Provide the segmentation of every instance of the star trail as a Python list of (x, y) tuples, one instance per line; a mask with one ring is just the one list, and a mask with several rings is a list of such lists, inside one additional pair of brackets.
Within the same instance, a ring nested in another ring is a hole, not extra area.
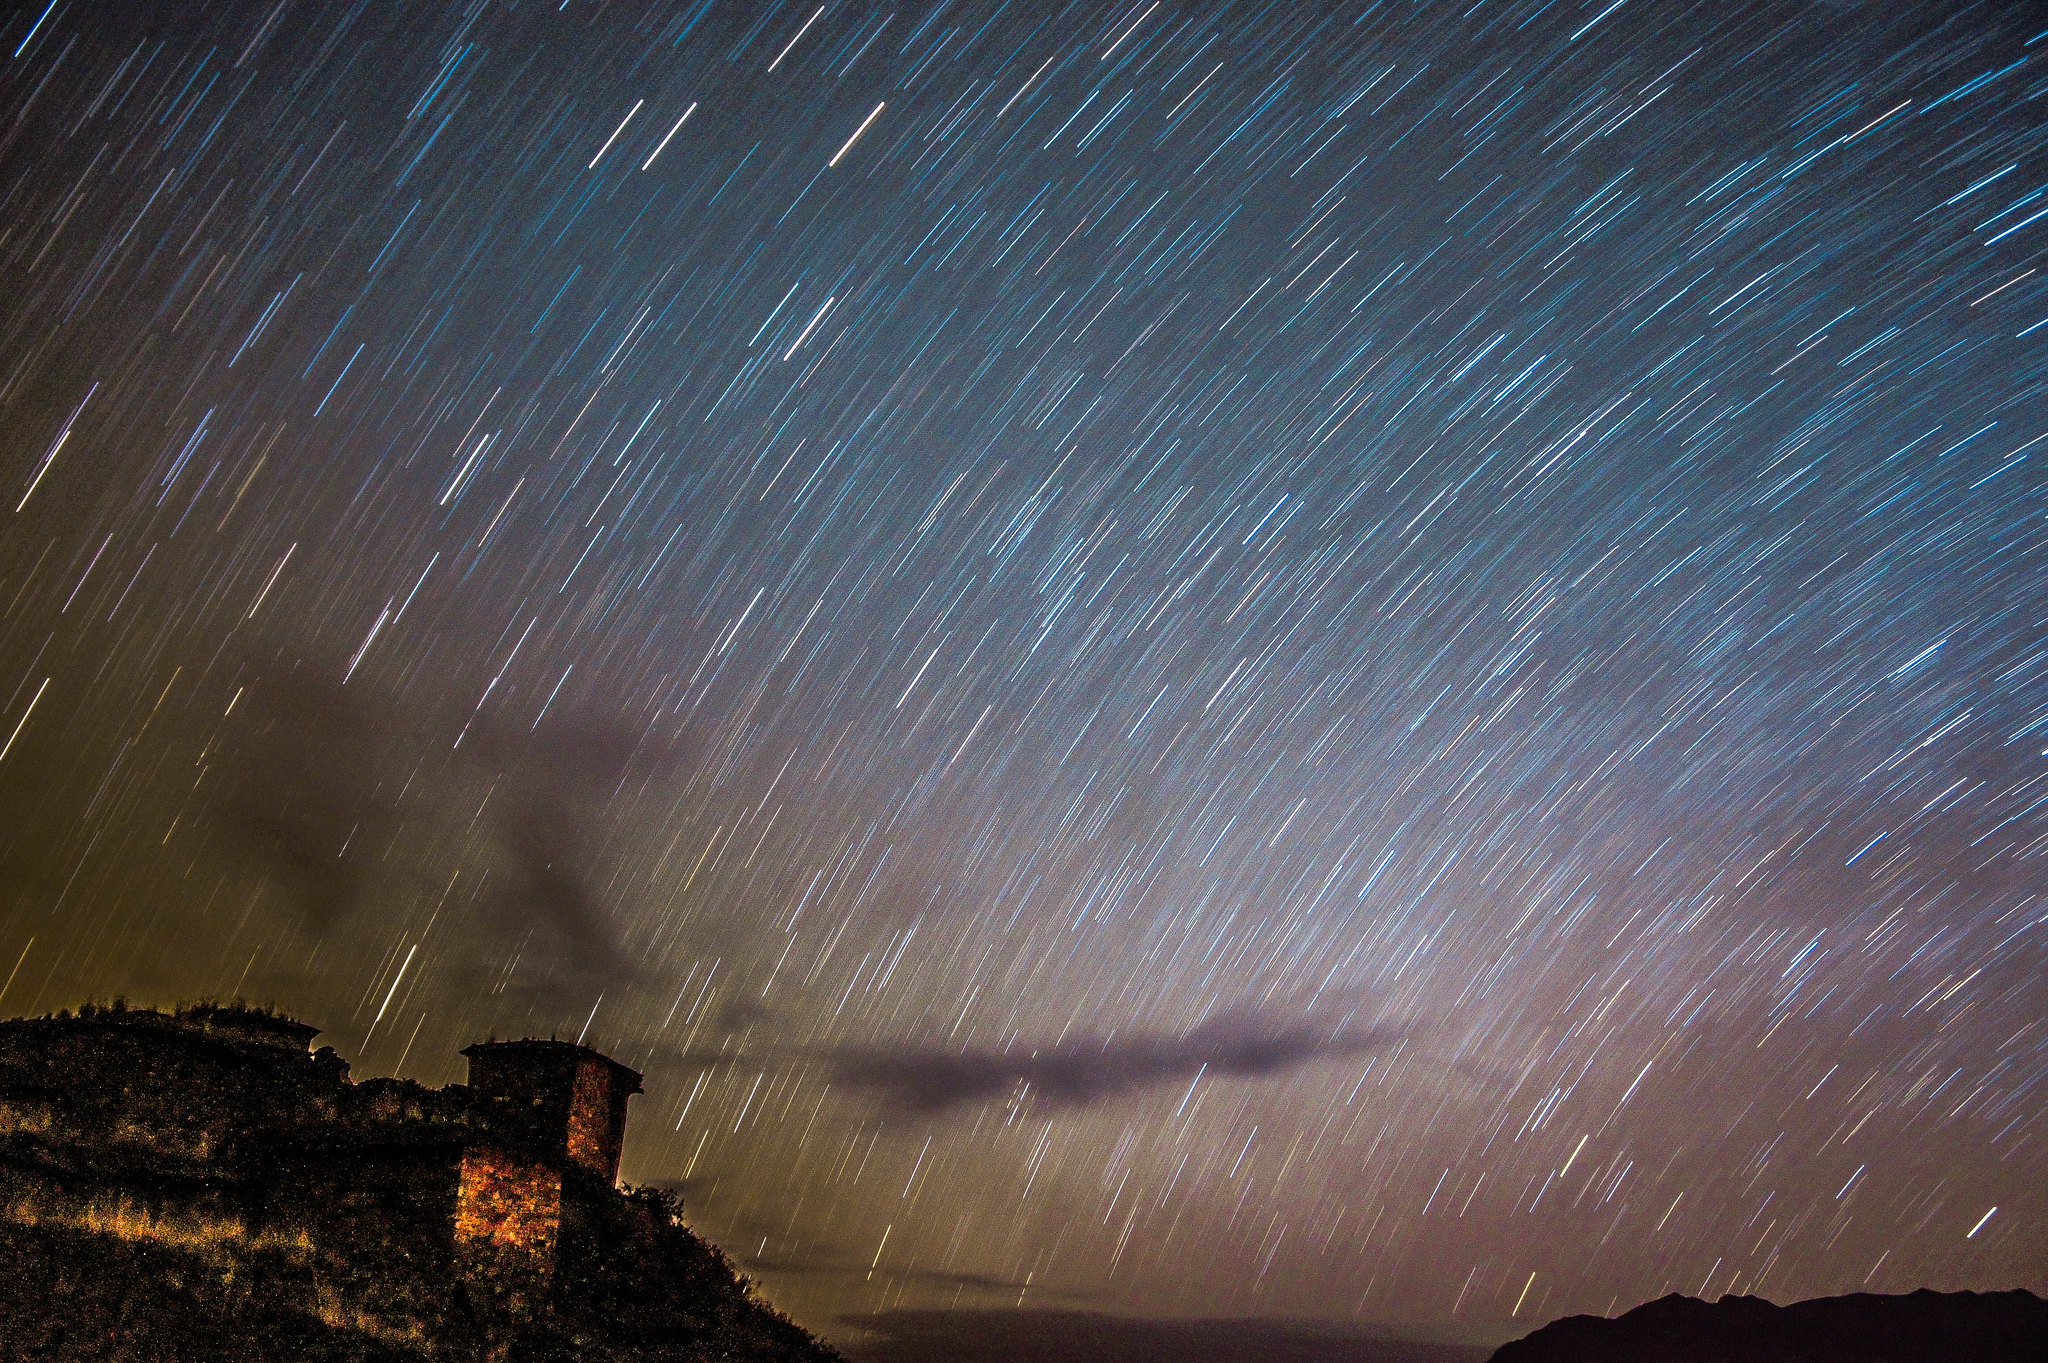
[(1066, 4), (961, 0), (155, 5), (46, 0), (0, 24), (0, 1011), (246, 995), (319, 1024), (358, 1072), (458, 1081), (458, 1048), (487, 1035), (578, 1038), (642, 1069), (625, 1177), (680, 1188), (691, 1218), (809, 1326), (892, 1306), (1061, 1306), (1153, 1316), (1287, 1316), (1514, 1332), (1659, 1296), (2043, 1287), (2048, 1030), (2048, 28), (2031, 5), (1531, 0)]

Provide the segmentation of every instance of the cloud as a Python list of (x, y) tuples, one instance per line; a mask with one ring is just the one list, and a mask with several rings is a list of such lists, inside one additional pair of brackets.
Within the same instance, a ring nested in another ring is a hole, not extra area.
[(641, 974), (641, 966), (624, 952), (611, 917), (589, 884), (585, 867), (592, 842), (571, 812), (547, 798), (533, 795), (501, 823), (500, 848), (509, 873), (494, 880), (484, 911), (501, 930), (531, 932), (548, 952), (556, 974), (583, 980), (634, 980)]
[[(923, 1269), (899, 1269), (886, 1266), (874, 1267), (849, 1256), (836, 1259), (800, 1258), (773, 1258), (741, 1254), (735, 1259), (746, 1271), (796, 1277), (807, 1276), (834, 1277), (898, 1287), (934, 1288), (962, 1294), (971, 1292), (1014, 1299), (1027, 1293), (1035, 1300), (1088, 1301), (1102, 1298), (1100, 1290), (1085, 1291), (1043, 1287), (1022, 1279), (1011, 1279), (984, 1274)], [(752, 1228), (756, 1235), (764, 1231), (771, 1237), (785, 1229), (786, 1222), (757, 1222)], [(736, 1226), (734, 1240), (745, 1240), (748, 1226)]]
[(378, 798), (386, 727), (360, 689), (350, 693), (298, 669), (266, 680), (250, 699), (253, 728), (240, 742), (225, 749), (219, 763), (222, 775), (208, 823), (224, 851), (277, 881), (307, 927), (319, 933), (331, 928), (355, 908), (368, 888), (369, 870), (361, 849), (388, 842), (392, 826), (388, 804)]
[(593, 830), (594, 814), (633, 777), (667, 780), (684, 764), (674, 742), (649, 744), (646, 734), (572, 715), (557, 716), (535, 730), (483, 720), (469, 724), (466, 756), (483, 770), (501, 774), (505, 797), (496, 828), (500, 865), (506, 873), (494, 882), (483, 908), (494, 924), (505, 931), (531, 932), (549, 951), (554, 976), (579, 983), (639, 981), (645, 968), (625, 951), (611, 913), (596, 889), (596, 861), (604, 840)]
[(931, 1113), (1020, 1091), (1056, 1107), (1081, 1107), (1148, 1087), (1188, 1080), (1205, 1073), (1246, 1077), (1271, 1076), (1319, 1059), (1365, 1054), (1398, 1039), (1397, 1032), (1281, 1024), (1251, 1016), (1231, 1015), (1214, 1019), (1183, 1035), (1157, 1034), (1096, 1041), (1079, 1040), (1030, 1051), (954, 1051), (937, 1048), (872, 1048), (843, 1050), (832, 1056), (836, 1081), (877, 1092), (891, 1106), (914, 1113)]
[[(462, 836), (483, 808), (489, 873), (473, 911), (484, 933), (472, 947), (527, 940), (546, 984), (577, 988), (639, 980), (645, 969), (628, 952), (599, 886), (602, 811), (627, 782), (666, 781), (685, 761), (676, 742), (563, 713), (538, 727), (465, 716), (445, 707), (411, 705), (360, 677), (345, 686), (330, 659), (278, 664), (249, 663), (248, 723), (218, 754), (219, 784), (204, 822), (217, 849), (277, 890), (276, 902), (306, 930), (325, 934), (410, 894), (439, 892), (405, 851), (436, 834)], [(450, 739), (468, 724), (465, 741), (457, 748)]]
[(716, 1025), (727, 1034), (744, 1032), (755, 1026), (773, 1021), (774, 1013), (766, 1004), (751, 996), (737, 996), (724, 1003), (715, 1015)]

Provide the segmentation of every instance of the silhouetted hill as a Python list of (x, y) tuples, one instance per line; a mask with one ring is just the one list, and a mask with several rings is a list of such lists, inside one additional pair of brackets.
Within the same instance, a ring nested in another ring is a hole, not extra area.
[(200, 1006), (166, 1013), (117, 1007), (0, 1023), (0, 1356), (8, 1360), (266, 1360), (372, 1363), (750, 1360), (754, 1363), (827, 1363), (838, 1356), (759, 1299), (721, 1251), (691, 1233), (668, 1194), (615, 1186), (626, 1108), (641, 1076), (592, 1050), (555, 1041), (492, 1042), (469, 1048), (472, 1083), (436, 1090), (403, 1080), (353, 1081), (332, 1049), (306, 1050), (316, 1029), (261, 1010)]
[(1923, 1290), (1907, 1295), (1858, 1294), (1809, 1300), (1782, 1307), (1753, 1296), (1724, 1296), (1715, 1304), (1673, 1294), (1612, 1319), (1581, 1315), (1558, 1320), (1494, 1352), (1492, 1363), (1840, 1363), (2039, 1363), (2048, 1357), (2048, 1304), (2026, 1291), (1942, 1294)]

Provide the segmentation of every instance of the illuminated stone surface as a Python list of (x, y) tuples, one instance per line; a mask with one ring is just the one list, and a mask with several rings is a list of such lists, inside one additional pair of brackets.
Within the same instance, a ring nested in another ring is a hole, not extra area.
[(458, 1242), (482, 1240), (496, 1246), (523, 1251), (551, 1264), (558, 1236), (562, 1207), (562, 1178), (560, 1172), (485, 1146), (463, 1151), (454, 1232)]

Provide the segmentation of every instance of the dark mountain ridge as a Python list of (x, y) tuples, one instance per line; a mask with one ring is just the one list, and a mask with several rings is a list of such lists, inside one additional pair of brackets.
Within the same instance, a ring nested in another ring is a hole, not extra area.
[(488, 1042), (468, 1048), (471, 1083), (439, 1089), (389, 1078), (356, 1083), (332, 1049), (307, 1050), (317, 1029), (265, 1010), (204, 1004), (168, 1012), (117, 1006), (0, 1023), (0, 1353), (10, 1360), (347, 1360), (351, 1363), (424, 1363), (428, 1360), (740, 1360), (826, 1363), (838, 1355), (759, 1299), (721, 1251), (690, 1232), (670, 1195), (615, 1183), (628, 1103), (641, 1076), (593, 1050), (559, 1041)]
[(1562, 1318), (1494, 1352), (1491, 1363), (1772, 1363), (2035, 1363), (2048, 1358), (2048, 1304), (2027, 1291), (1938, 1293), (1922, 1289), (1907, 1295), (1857, 1294), (1803, 1301), (1782, 1307), (1754, 1296), (1724, 1296), (1715, 1304), (1673, 1293), (1612, 1319), (1585, 1315)]

